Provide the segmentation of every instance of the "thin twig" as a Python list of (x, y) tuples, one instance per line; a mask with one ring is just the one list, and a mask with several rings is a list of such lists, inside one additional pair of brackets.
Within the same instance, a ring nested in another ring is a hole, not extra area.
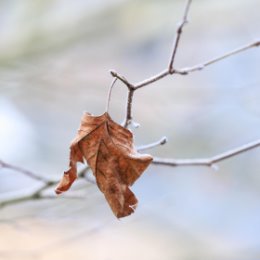
[[(42, 182), (42, 186), (41, 186), (36, 190), (29, 194), (23, 195), (9, 199), (1, 201), (0, 204), (0, 208), (2, 208), (11, 205), (20, 203), (31, 200), (39, 200), (46, 199), (57, 198), (57, 196), (49, 195), (43, 195), (43, 192), (48, 189), (51, 188), (59, 182), (57, 181), (49, 180), (42, 177), (38, 175), (37, 174), (23, 168), (13, 165), (12, 165), (1, 160), (0, 161), (0, 167), (10, 169), (38, 181)], [(89, 168), (89, 166), (88, 166), (82, 170), (78, 173), (79, 178), (83, 178), (85, 174)], [(75, 198), (75, 196), (66, 196), (63, 198)], [(85, 179), (88, 181), (86, 178)]]
[(155, 142), (150, 144), (144, 145), (137, 147), (137, 151), (144, 151), (158, 146), (163, 145), (167, 143), (167, 139), (165, 136), (163, 137), (159, 140)]
[[(199, 159), (170, 159), (154, 157), (153, 160), (153, 164), (157, 165), (174, 166), (174, 167), (181, 166), (204, 166), (213, 167), (216, 163), (220, 162), (258, 147), (260, 147), (260, 139), (253, 142), (244, 145), (239, 147), (217, 155), (209, 158)], [(42, 195), (43, 191), (53, 186), (50, 181), (49, 183), (44, 183), (44, 185), (37, 190), (31, 194), (9, 199), (5, 201), (0, 202), (0, 208), (19, 203), (31, 200), (53, 199), (57, 196), (47, 195)], [(138, 151), (151, 148), (165, 143), (167, 139), (163, 138), (160, 141), (138, 148)], [(85, 174), (89, 168), (88, 166), (82, 170), (82, 174), (78, 174), (82, 179), (84, 171)], [(84, 177), (88, 182), (95, 184), (95, 182), (87, 177), (87, 173)], [(64, 198), (72, 199), (75, 196), (65, 196)], [(13, 167), (17, 170), (21, 168), (18, 167)], [(31, 176), (37, 176), (35, 173)], [(20, 173), (24, 174), (24, 170)], [(75, 197), (80, 198), (82, 197)]]
[(169, 75), (178, 74), (182, 75), (186, 75), (191, 72), (202, 70), (205, 67), (227, 58), (234, 55), (245, 51), (251, 48), (260, 46), (260, 41), (255, 41), (225, 54), (213, 59), (201, 64), (194, 66), (181, 69), (174, 69), (174, 63), (179, 44), (184, 25), (187, 23), (188, 14), (192, 0), (187, 0), (187, 2), (184, 11), (183, 17), (177, 28), (176, 34), (175, 38), (168, 68), (167, 68), (156, 75), (150, 77), (135, 84), (133, 84), (124, 77), (115, 71), (110, 71), (111, 75), (116, 78), (117, 78), (121, 81), (127, 86), (128, 90), (127, 106), (126, 111), (126, 116), (124, 121), (123, 126), (127, 128), (131, 124), (132, 118), (132, 103), (134, 92), (139, 89), (149, 85), (162, 79)]
[(52, 200), (59, 199), (68, 199), (75, 200), (79, 200), (86, 199), (82, 196), (78, 195), (79, 196), (71, 195), (65, 195), (61, 196), (53, 195), (43, 195), (38, 199), (54, 199)]
[(25, 195), (27, 196), (23, 196), (16, 198), (11, 199), (4, 201), (0, 202), (0, 209), (1, 209), (7, 206), (20, 203), (31, 200), (33, 200), (33, 197), (30, 195)]
[(134, 87), (135, 91), (136, 90), (143, 87), (151, 84), (169, 75), (170, 75), (170, 73), (168, 69), (166, 70), (165, 70), (156, 75), (153, 76), (140, 82), (135, 84)]
[(192, 0), (188, 0), (186, 5), (182, 21), (180, 23), (177, 29), (176, 37), (173, 46), (173, 51), (170, 60), (168, 70), (171, 75), (174, 72), (173, 67), (174, 62), (178, 47), (180, 39), (184, 25), (188, 22), (187, 19), (188, 14), (189, 10)]
[(28, 170), (21, 167), (16, 166), (2, 161), (0, 159), (0, 167), (5, 168), (7, 168), (21, 173), (35, 180), (43, 182), (47, 184), (48, 183), (54, 183), (54, 182), (38, 175), (37, 175), (34, 173)]
[(132, 115), (132, 102), (134, 94), (135, 91), (141, 88), (151, 84), (169, 75), (174, 74), (187, 75), (188, 73), (201, 70), (207, 66), (208, 66), (222, 60), (234, 55), (245, 51), (252, 48), (260, 46), (260, 41), (256, 41), (254, 42), (246, 45), (235, 50), (201, 64), (191, 67), (189, 67), (181, 69), (172, 69), (171, 73), (168, 69), (163, 71), (158, 74), (153, 76), (138, 83), (134, 84), (130, 83), (127, 79), (116, 72), (114, 70), (111, 74), (115, 77), (121, 80), (128, 88), (127, 110), (125, 120), (123, 124), (123, 126), (127, 128), (130, 125), (133, 118)]
[(259, 47), (260, 45), (260, 41), (254, 41), (254, 42), (238, 48), (232, 51), (225, 53), (225, 54), (213, 59), (201, 64), (190, 67), (179, 69), (172, 69), (171, 73), (168, 69), (163, 71), (159, 73), (158, 74), (134, 84), (129, 83), (124, 77), (115, 72), (114, 73), (113, 75), (121, 80), (124, 83), (130, 85), (136, 90), (140, 88), (144, 87), (153, 83), (171, 74), (175, 74), (186, 75), (191, 72), (198, 71), (199, 71), (210, 65), (227, 58), (234, 55), (245, 51), (255, 47)]
[(223, 153), (216, 155), (212, 157), (201, 159), (170, 159), (154, 157), (153, 162), (153, 164), (159, 165), (176, 166), (212, 166), (217, 163), (243, 153), (250, 150), (260, 147), (260, 139), (257, 140), (246, 144)]
[(53, 200), (62, 198), (63, 199), (84, 199), (84, 197), (80, 196), (65, 196), (59, 197), (55, 195), (45, 195), (39, 194), (41, 195), (27, 195), (16, 198), (15, 198), (0, 202), (0, 209), (2, 209), (8, 206), (10, 206), (16, 204), (22, 203), (27, 201), (36, 200), (49, 200), (53, 199)]
[(118, 79), (124, 83), (128, 88), (132, 88), (134, 86), (123, 76), (122, 76), (115, 71), (114, 70), (110, 70), (110, 73), (113, 77)]
[(167, 69), (156, 75), (142, 81), (138, 83), (134, 84), (131, 83), (123, 76), (114, 71), (110, 71), (111, 75), (116, 78), (117, 78), (123, 82), (128, 88), (128, 93), (126, 113), (125, 122), (124, 120), (123, 126), (127, 128), (131, 123), (132, 119), (132, 102), (135, 89), (136, 90), (148, 85), (161, 79), (169, 75), (174, 73), (173, 66), (179, 43), (183, 27), (187, 22), (187, 19), (188, 13), (192, 0), (188, 0), (185, 7), (184, 14), (182, 20), (177, 28), (175, 42), (174, 40), (173, 48), (169, 65)]
[(134, 92), (134, 88), (133, 90), (132, 88), (128, 90), (127, 104), (125, 120), (122, 125), (126, 128), (131, 124), (132, 120), (132, 105)]
[(175, 72), (173, 73), (184, 75), (186, 75), (191, 72), (198, 71), (199, 71), (210, 65), (227, 58), (231, 56), (235, 55), (241, 52), (243, 52), (249, 49), (260, 46), (260, 41), (256, 41), (252, 43), (251, 43), (236, 49), (218, 57), (210, 60), (204, 63), (190, 67), (185, 68), (173, 71)]

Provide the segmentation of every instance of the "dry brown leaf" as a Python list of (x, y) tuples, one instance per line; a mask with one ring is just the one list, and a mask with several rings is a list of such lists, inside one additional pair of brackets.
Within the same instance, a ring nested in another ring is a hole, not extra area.
[(119, 218), (127, 216), (134, 212), (138, 201), (133, 193), (129, 188), (140, 176), (152, 161), (152, 156), (139, 154), (135, 149), (133, 143), (133, 134), (127, 129), (114, 122), (107, 112), (100, 116), (94, 116), (86, 112), (82, 118), (80, 128), (76, 137), (73, 141), (70, 148), (70, 166), (69, 170), (65, 172), (63, 177), (56, 189), (56, 193), (59, 194), (69, 189), (72, 184), (77, 177), (77, 172), (76, 163), (81, 162), (83, 163), (85, 159), (92, 170), (99, 188), (104, 194), (106, 199), (115, 215)]

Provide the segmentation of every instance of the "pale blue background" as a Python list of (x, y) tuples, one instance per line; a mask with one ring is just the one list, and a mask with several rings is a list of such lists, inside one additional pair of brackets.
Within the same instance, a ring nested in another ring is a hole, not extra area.
[[(83, 110), (99, 115), (104, 111), (107, 93), (111, 78), (108, 69), (115, 69), (133, 82), (141, 80), (154, 74), (165, 68), (169, 59), (176, 24), (181, 18), (185, 1), (167, 0), (160, 1), (136, 0), (84, 1), (48, 0), (1, 0), (0, 8), (0, 159), (22, 166), (46, 177), (58, 180), (68, 165), (69, 144), (77, 129)], [(135, 214), (119, 221), (113, 216), (102, 195), (94, 185), (80, 181), (76, 182), (69, 194), (83, 195), (83, 200), (67, 200), (33, 201), (0, 210), (0, 259), (40, 259), (47, 260), (86, 259), (97, 260), (101, 259), (208, 260), (245, 260), (260, 259), (260, 150), (256, 149), (221, 163), (217, 172), (207, 168), (175, 168), (151, 166), (132, 188), (139, 200), (139, 206)], [(148, 151), (153, 155), (178, 158), (197, 158), (211, 156), (259, 138), (260, 131), (260, 49), (255, 48), (185, 77), (179, 75), (164, 79), (137, 92), (134, 98), (134, 118), (142, 127), (134, 131), (136, 145), (150, 143), (166, 135), (169, 140), (167, 145)], [(230, 1), (198, 0), (193, 2), (189, 18), (190, 22), (184, 30), (176, 60), (177, 67), (194, 65), (260, 38), (260, 2), (256, 0), (234, 0)], [(14, 172), (1, 169), (0, 199), (33, 190), (38, 184)], [(119, 83), (113, 93), (110, 113), (115, 121), (121, 122), (125, 112), (126, 87)]]

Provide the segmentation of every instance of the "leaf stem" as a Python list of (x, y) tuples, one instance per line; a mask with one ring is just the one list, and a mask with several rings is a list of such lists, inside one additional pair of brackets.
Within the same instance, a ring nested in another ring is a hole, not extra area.
[(106, 109), (105, 111), (108, 112), (111, 98), (112, 90), (117, 80), (117, 79), (118, 78), (114, 77), (111, 84), (109, 88), (107, 100)]

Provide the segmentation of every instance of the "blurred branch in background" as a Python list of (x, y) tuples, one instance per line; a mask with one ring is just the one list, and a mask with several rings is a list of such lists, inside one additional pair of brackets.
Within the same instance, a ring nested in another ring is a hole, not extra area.
[[(0, 161), (0, 167), (12, 170), (22, 174), (34, 180), (42, 183), (42, 185), (37, 189), (31, 193), (29, 194), (14, 196), (13, 198), (3, 199), (2, 201), (0, 197), (0, 209), (6, 206), (23, 202), (30, 200), (31, 200), (54, 199), (58, 197), (55, 195), (44, 195), (43, 192), (52, 187), (58, 183), (58, 181), (54, 181), (46, 178), (44, 178), (26, 169), (7, 163), (1, 160)], [(87, 172), (87, 168), (85, 168), (79, 173), (79, 177), (82, 178), (85, 174)], [(79, 198), (81, 197), (69, 196), (63, 196), (63, 198), (68, 198), (70, 199)]]

